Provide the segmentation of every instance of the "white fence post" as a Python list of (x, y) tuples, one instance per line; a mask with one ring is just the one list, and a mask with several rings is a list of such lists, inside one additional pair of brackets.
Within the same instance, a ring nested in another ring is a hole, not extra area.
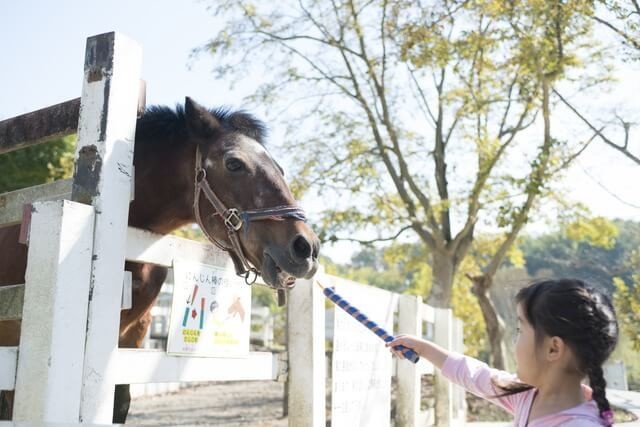
[[(453, 387), (451, 383), (441, 375), (440, 370), (436, 369), (434, 374), (435, 380), (435, 393), (436, 399), (435, 418), (437, 427), (447, 427), (452, 426), (453, 416), (452, 401), (453, 403)], [(434, 308), (435, 317), (434, 322), (434, 342), (445, 349), (452, 350), (453, 320), (453, 315), (451, 309)]]
[[(396, 414), (396, 425), (399, 427), (411, 427), (419, 425), (420, 413), (421, 381), (421, 376), (420, 371), (417, 365), (407, 361), (397, 361), (397, 374), (398, 388)], [(411, 295), (400, 295), (398, 306), (398, 334), (409, 334), (417, 336), (422, 336), (422, 301), (419, 296)]]
[(129, 203), (130, 199), (133, 156), (141, 63), (141, 49), (138, 44), (117, 33), (108, 33), (87, 38), (83, 89), (78, 130), (78, 142), (76, 152), (76, 166), (72, 191), (72, 200), (94, 205), (96, 211), (91, 282), (80, 420), (86, 423), (112, 423), (114, 386), (104, 375), (117, 348), (122, 291)]
[(81, 204), (61, 200), (33, 203), (30, 231), (30, 237), (22, 318), (22, 329), (18, 357), (13, 418), (16, 421), (68, 423), (77, 423), (79, 419), (85, 341), (91, 258), (93, 242), (94, 208)]
[(326, 422), (325, 405), (326, 372), (325, 351), (325, 312), (324, 297), (319, 287), (315, 285), (313, 280), (298, 280), (294, 289), (290, 291), (287, 305), (288, 315), (288, 362), (289, 366), (288, 377), (289, 384), (288, 397), (288, 425), (292, 427), (325, 427)]

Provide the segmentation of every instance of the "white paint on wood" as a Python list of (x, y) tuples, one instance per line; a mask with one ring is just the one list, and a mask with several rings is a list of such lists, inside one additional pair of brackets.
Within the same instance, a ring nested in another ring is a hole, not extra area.
[(93, 207), (68, 201), (35, 202), (33, 209), (30, 232), (31, 236), (26, 274), (19, 357), (17, 368), (15, 392), (14, 420), (34, 422), (78, 422), (86, 326), (94, 218)]
[[(420, 360), (417, 365), (405, 360), (398, 360), (397, 365), (397, 375), (398, 383), (396, 421), (397, 427), (410, 427), (419, 425), (421, 388), (421, 371), (420, 366), (429, 364), (426, 360)], [(423, 305), (420, 297), (415, 295), (400, 295), (398, 303), (398, 334), (408, 334), (420, 337), (422, 334), (422, 311)]]
[(123, 281), (123, 285), (121, 301), (121, 309), (123, 310), (132, 309), (132, 273), (129, 271), (124, 271)]
[(289, 292), (289, 298), (287, 306), (288, 316), (289, 387), (288, 392), (288, 425), (292, 427), (325, 427), (325, 389), (326, 373), (324, 332), (325, 298), (320, 289), (312, 280), (300, 280), (296, 282), (295, 288)]
[(18, 347), (0, 347), (0, 390), (13, 390), (15, 387), (16, 370), (18, 351)]
[[(114, 386), (105, 380), (105, 374), (117, 350), (118, 332), (123, 280), (123, 270), (131, 180), (141, 61), (141, 47), (135, 42), (117, 33), (109, 33), (89, 38), (87, 42), (87, 52), (78, 133), (77, 154), (95, 149), (102, 162), (96, 193), (92, 202), (96, 210), (96, 218), (93, 253), (91, 292), (84, 368), (81, 413), (81, 421), (88, 423), (110, 423), (112, 419)], [(96, 55), (95, 48), (102, 44), (106, 51)], [(112, 61), (105, 59), (105, 55), (112, 55)], [(97, 56), (98, 62), (92, 62)]]
[(70, 199), (72, 180), (68, 179), (66, 180), (60, 180), (49, 183), (10, 192), (0, 195), (0, 205), (3, 207), (0, 211), (0, 227), (21, 223), (23, 214), (23, 205), (37, 201), (41, 201), (65, 199)]
[(167, 355), (163, 350), (119, 349), (115, 354), (114, 359), (106, 373), (105, 380), (110, 383), (117, 384), (211, 381), (273, 380), (277, 379), (279, 366), (277, 354), (268, 352), (250, 352), (247, 357), (229, 358), (181, 357)]
[(173, 260), (179, 258), (186, 259), (204, 264), (213, 265), (224, 268), (233, 266), (232, 262), (228, 255), (223, 251), (211, 244), (197, 242), (171, 235), (160, 235), (144, 230), (129, 227), (127, 231), (126, 254), (126, 259), (132, 261), (142, 262), (155, 264), (167, 267), (172, 267)]
[(422, 319), (424, 322), (431, 323), (431, 324), (435, 323), (435, 313), (434, 308), (426, 304), (422, 304), (421, 307), (421, 313)]

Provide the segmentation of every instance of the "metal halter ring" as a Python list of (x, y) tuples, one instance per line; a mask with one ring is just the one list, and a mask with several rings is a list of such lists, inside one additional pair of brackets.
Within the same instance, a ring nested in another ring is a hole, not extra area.
[[(245, 283), (250, 286), (254, 284), (255, 283), (257, 279), (259, 274), (257, 270), (257, 269), (253, 268), (253, 267), (248, 270), (247, 271), (245, 275)], [(252, 272), (253, 274), (253, 280), (249, 280)]]
[(196, 182), (202, 182), (206, 177), (206, 170), (204, 169), (198, 169), (196, 172)]
[(243, 222), (241, 218), (237, 209), (232, 208), (225, 211), (224, 218), (224, 222), (227, 227), (232, 230), (237, 231), (241, 229)]

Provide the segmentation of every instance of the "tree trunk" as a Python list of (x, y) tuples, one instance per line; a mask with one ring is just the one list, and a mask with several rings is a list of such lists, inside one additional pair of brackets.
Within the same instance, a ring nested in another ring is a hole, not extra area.
[(433, 283), (432, 288), (428, 297), (427, 302), (431, 306), (439, 308), (450, 308), (453, 282), (455, 270), (453, 255), (446, 252), (435, 249), (432, 253), (432, 263)]
[(492, 282), (492, 278), (482, 275), (478, 276), (470, 277), (473, 283), (472, 292), (477, 298), (485, 323), (490, 345), (490, 363), (492, 367), (502, 370), (506, 370), (506, 349), (504, 343), (505, 326), (504, 321), (498, 313), (492, 300), (489, 292)]

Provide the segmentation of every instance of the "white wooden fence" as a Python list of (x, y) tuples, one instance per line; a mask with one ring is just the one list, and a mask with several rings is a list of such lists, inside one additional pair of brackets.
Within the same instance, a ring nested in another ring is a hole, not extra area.
[[(138, 44), (117, 33), (108, 33), (87, 39), (84, 81), (77, 122), (76, 172), (74, 179), (4, 194), (0, 225), (21, 223), (24, 203), (32, 203), (25, 285), (0, 288), (0, 301), (23, 298), (22, 310), (6, 310), (0, 313), (0, 320), (22, 319), (22, 330), (19, 348), (0, 347), (0, 390), (15, 390), (14, 420), (38, 423), (111, 423), (115, 384), (205, 381), (277, 380), (287, 368), (279, 356), (268, 352), (251, 352), (247, 358), (218, 358), (172, 357), (158, 349), (119, 349), (117, 345), (120, 310), (123, 302), (124, 260), (144, 262), (170, 267), (175, 256), (217, 266), (227, 266), (230, 262), (226, 254), (211, 246), (171, 236), (161, 236), (127, 226), (136, 115), (138, 109), (141, 50)], [(291, 293), (288, 307), (289, 325), (289, 426), (324, 426), (325, 400), (324, 297), (310, 281), (301, 280)], [(423, 320), (436, 324), (434, 340), (449, 348), (459, 341), (460, 331), (450, 312), (425, 309), (416, 297), (401, 297), (399, 331), (420, 334)], [(410, 426), (419, 424), (419, 379), (421, 368), (404, 364), (398, 366), (400, 425)], [(447, 383), (439, 383), (436, 415), (439, 425), (447, 425), (457, 415), (453, 391)], [(75, 128), (67, 126), (17, 141), (0, 141), (0, 153), (41, 142), (52, 135), (74, 133)], [(55, 122), (54, 106), (37, 113)], [(77, 99), (66, 104), (77, 107)], [(0, 128), (13, 119), (0, 122)]]
[[(295, 288), (290, 292), (288, 305), (289, 355), (289, 426), (325, 426), (326, 379), (325, 336), (332, 329), (327, 326), (325, 304), (326, 300), (321, 290), (310, 281), (299, 280)], [(438, 371), (432, 365), (422, 360), (417, 364), (401, 361), (397, 362), (395, 372), (398, 383), (398, 391), (396, 399), (396, 426), (417, 426), (436, 425), (440, 427), (464, 425), (466, 417), (465, 391), (443, 379)], [(398, 299), (398, 333), (424, 336), (452, 351), (463, 352), (463, 323), (453, 316), (451, 309), (437, 309), (422, 303), (420, 296), (400, 295)], [(435, 406), (432, 410), (421, 411), (421, 377), (427, 374), (433, 374), (436, 380), (434, 392)], [(336, 284), (345, 279), (326, 275), (322, 282)]]

